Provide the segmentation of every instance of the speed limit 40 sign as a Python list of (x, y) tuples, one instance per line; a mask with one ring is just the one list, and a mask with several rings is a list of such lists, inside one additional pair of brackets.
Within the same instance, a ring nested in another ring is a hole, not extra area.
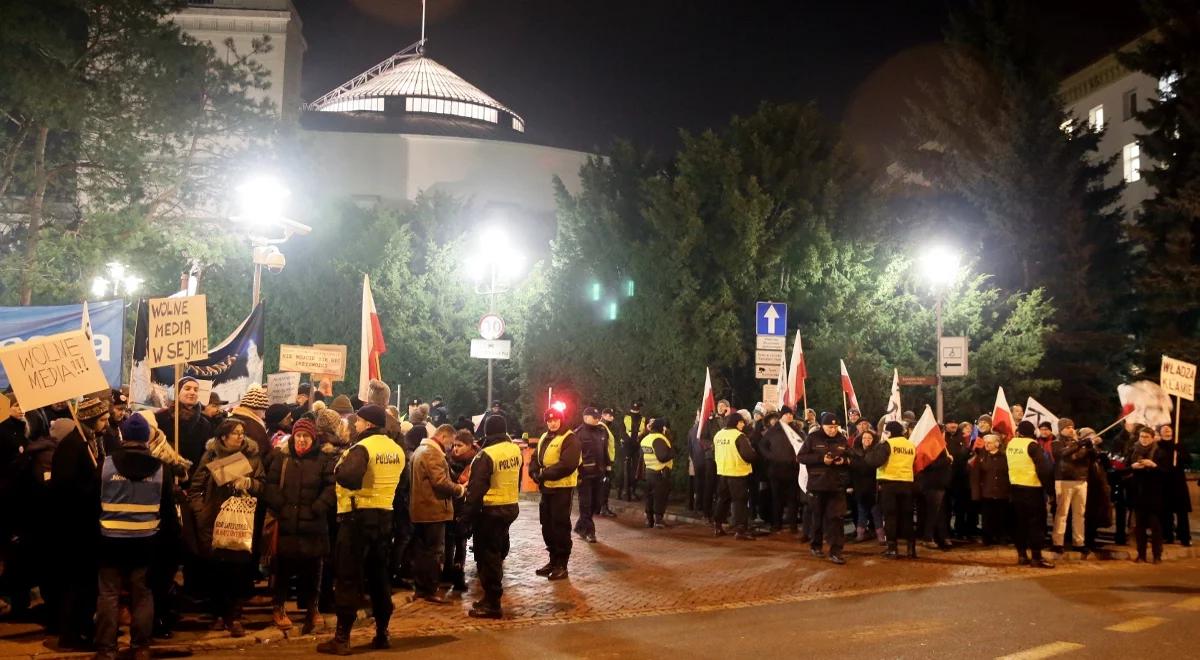
[(503, 336), (505, 332), (505, 324), (502, 318), (495, 314), (487, 314), (480, 319), (479, 326), (479, 333), (482, 338), (488, 340), (496, 340)]

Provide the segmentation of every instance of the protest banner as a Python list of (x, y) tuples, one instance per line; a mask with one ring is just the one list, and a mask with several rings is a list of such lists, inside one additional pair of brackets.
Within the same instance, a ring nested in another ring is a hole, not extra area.
[(279, 368), (281, 372), (289, 372), (332, 375), (336, 375), (336, 380), (343, 380), (345, 371), (345, 347), (338, 348), (290, 345), (282, 344), (280, 348), (280, 357)]
[(30, 410), (110, 388), (92, 346), (82, 329), (11, 345), (0, 352), (0, 359), (20, 406), (25, 410)]
[[(1183, 399), (1195, 401), (1195, 382), (1197, 370), (1196, 365), (1162, 355), (1162, 361), (1160, 371), (1160, 385), (1165, 394), (1176, 396), (1175, 407), (1174, 432), (1175, 442), (1180, 442), (1180, 411)], [(1173, 464), (1178, 464), (1178, 452), (1172, 452)]]
[(203, 295), (176, 298), (161, 298), (149, 300), (148, 338), (149, 342), (147, 361), (149, 367), (175, 365), (208, 358), (208, 339), (206, 299)]
[[(12, 307), (0, 307), (0, 349), (19, 343), (74, 330), (80, 328), (83, 305), (72, 305)], [(91, 342), (110, 387), (115, 388), (121, 386), (124, 370), (122, 349), (125, 329), (125, 309), (123, 299), (92, 301), (87, 305), (92, 333)], [(0, 390), (9, 386), (7, 378), (0, 372)]]
[(297, 372), (283, 372), (268, 375), (268, 396), (270, 404), (287, 404), (291, 405), (296, 403), (298, 390), (301, 379), (301, 374)]
[(321, 344), (314, 344), (314, 348), (322, 348), (336, 350), (340, 352), (342, 369), (340, 373), (310, 373), (311, 382), (317, 383), (324, 379), (328, 379), (331, 382), (337, 382), (344, 381), (345, 377), (345, 367), (347, 359), (347, 345)]

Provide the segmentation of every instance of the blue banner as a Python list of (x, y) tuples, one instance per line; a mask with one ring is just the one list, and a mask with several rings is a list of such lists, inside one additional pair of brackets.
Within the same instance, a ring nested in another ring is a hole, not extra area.
[[(0, 348), (38, 337), (43, 337), (81, 329), (83, 304), (53, 306), (0, 307)], [(93, 335), (94, 349), (107, 381), (112, 388), (119, 388), (122, 382), (124, 329), (125, 325), (124, 300), (117, 299), (87, 303)], [(0, 388), (6, 388), (10, 385), (7, 375), (0, 367)]]

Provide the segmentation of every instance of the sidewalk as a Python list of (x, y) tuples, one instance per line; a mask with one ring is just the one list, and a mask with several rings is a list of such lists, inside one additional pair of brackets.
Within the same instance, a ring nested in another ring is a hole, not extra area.
[[(674, 510), (669, 519), (684, 522), (664, 530), (645, 529), (642, 503), (611, 502), (622, 511), (617, 519), (597, 518), (597, 545), (575, 540), (569, 580), (552, 583), (532, 574), (546, 559), (537, 518), (537, 500), (534, 496), (521, 499), (522, 514), (512, 529), (512, 549), (506, 565), (504, 621), (475, 620), (465, 616), (472, 600), (480, 596), (472, 561), (468, 560), (469, 593), (447, 606), (405, 602), (409, 592), (397, 591), (391, 629), (394, 637), (450, 635), (476, 630), (497, 630), (555, 623), (596, 621), (653, 615), (711, 611), (886, 591), (904, 591), (934, 586), (1020, 579), (1046, 572), (1016, 566), (1013, 549), (966, 545), (947, 551), (919, 549), (918, 561), (884, 561), (876, 542), (848, 545), (845, 553), (848, 565), (839, 567), (810, 556), (806, 547), (787, 534), (772, 535), (751, 543), (711, 537), (711, 530)], [(247, 638), (231, 639), (226, 633), (207, 631), (207, 620), (187, 614), (174, 639), (155, 644), (155, 656), (164, 657), (286, 643), (311, 645), (332, 633), (333, 615), (326, 616), (326, 629), (314, 636), (300, 637), (298, 626), (286, 634), (270, 625), (270, 608), (264, 595), (246, 609)], [(44, 646), (40, 627), (30, 624), (0, 623), (0, 657), (85, 657), (89, 654), (61, 654)], [(1067, 556), (1057, 571), (1097, 571), (1117, 563)], [(1199, 556), (1193, 549), (1170, 545), (1164, 556), (1168, 561)], [(374, 631), (364, 615), (356, 628), (354, 644), (363, 644)], [(1146, 571), (1170, 569), (1147, 565)]]

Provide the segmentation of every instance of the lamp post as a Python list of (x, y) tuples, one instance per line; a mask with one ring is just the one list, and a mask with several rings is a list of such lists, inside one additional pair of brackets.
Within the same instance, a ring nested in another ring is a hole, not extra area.
[[(251, 310), (258, 306), (261, 296), (262, 267), (266, 266), (273, 273), (281, 272), (286, 264), (286, 259), (276, 246), (286, 241), (293, 235), (305, 235), (311, 232), (311, 228), (284, 216), (284, 208), (290, 192), (279, 180), (269, 176), (259, 176), (248, 180), (237, 188), (238, 198), (238, 211), (231, 219), (247, 226), (248, 234), (252, 247), (252, 261), (254, 267)], [(275, 230), (282, 230), (282, 237), (272, 237), (267, 234)]]
[(143, 279), (129, 271), (125, 265), (114, 260), (106, 265), (107, 276), (97, 276), (92, 280), (91, 293), (98, 298), (108, 295), (113, 295), (123, 297), (132, 297), (139, 289)]
[[(492, 226), (479, 234), (479, 252), (465, 264), (466, 275), (474, 282), (474, 290), (476, 294), (488, 296), (488, 314), (496, 313), (496, 296), (510, 290), (512, 283), (520, 272), (524, 260), (518, 250), (511, 244), (507, 232), (498, 226)], [(494, 367), (492, 358), (487, 358), (487, 394), (485, 408), (490, 406), (493, 399), (493, 381)]]
[(937, 423), (941, 424), (943, 420), (943, 381), (941, 361), (941, 340), (943, 332), (943, 303), (946, 289), (954, 282), (958, 275), (960, 260), (958, 253), (946, 246), (933, 246), (921, 258), (921, 268), (924, 279), (929, 282), (936, 296), (935, 309), (936, 322), (935, 341), (936, 399), (936, 409)]

